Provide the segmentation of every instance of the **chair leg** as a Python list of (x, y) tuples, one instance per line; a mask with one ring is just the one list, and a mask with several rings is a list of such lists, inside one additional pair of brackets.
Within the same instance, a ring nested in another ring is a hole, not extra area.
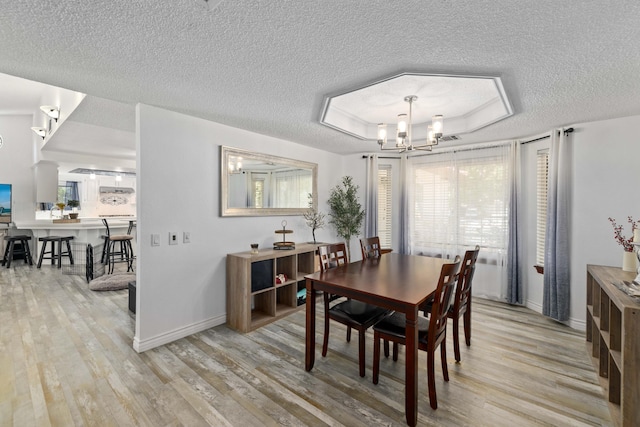
[(73, 255), (71, 248), (70, 241), (68, 240), (66, 240), (66, 244), (69, 258), (71, 266), (72, 265), (74, 264)]
[(346, 341), (349, 342), (350, 342), (351, 338), (351, 328), (349, 325), (347, 328), (347, 332)]
[(397, 361), (398, 359), (398, 343), (394, 342), (393, 345), (393, 361)]
[(454, 353), (456, 362), (460, 362), (461, 358), (460, 357), (459, 333), (459, 317), (454, 317), (453, 322), (453, 335)]
[(359, 333), (359, 354), (358, 359), (359, 357), (359, 371), (360, 377), (365, 377), (365, 357), (366, 353), (365, 346), (365, 330), (362, 329), (358, 331)]
[(28, 240), (23, 240), (23, 242), (25, 253), (25, 263), (27, 263), (27, 260), (29, 265), (33, 265), (33, 260), (31, 254)]
[(47, 241), (43, 241), (43, 243), (40, 254), (39, 259), (37, 264), (37, 268), (41, 268), (42, 262), (45, 254), (47, 243)]
[(105, 236), (104, 240), (102, 253), (101, 258), (101, 264), (106, 264), (108, 260), (107, 257), (108, 246), (109, 242), (109, 238)]
[(389, 342), (388, 340), (384, 340), (384, 354), (387, 359), (389, 356)]
[(464, 326), (465, 341), (467, 346), (470, 346), (471, 342), (471, 310), (470, 306), (469, 306), (464, 314), (463, 322)]
[(441, 360), (443, 375), (443, 377), (445, 381), (449, 381), (448, 370), (446, 354), (446, 339), (440, 344), (441, 350)]
[[(58, 252), (57, 265), (59, 269), (61, 268), (62, 260), (62, 256), (63, 252), (62, 247), (62, 239), (58, 240)], [(54, 244), (55, 246), (55, 243)]]
[(2, 262), (3, 267), (8, 260), (9, 248), (9, 244), (7, 244), (5, 248), (5, 250), (2, 261)]
[[(378, 385), (379, 376), (380, 354), (380, 337), (378, 332), (374, 331), (374, 347), (373, 370), (373, 383)], [(386, 348), (386, 355), (388, 358), (388, 341), (385, 340)]]
[(437, 409), (437, 402), (435, 386), (435, 376), (434, 365), (435, 349), (427, 352), (427, 368), (428, 386), (430, 405), (433, 409)]
[(107, 256), (106, 254), (107, 259), (108, 269), (108, 274), (112, 274), (113, 272), (115, 260), (114, 259), (115, 255), (113, 253), (113, 247), (115, 242), (111, 241), (110, 240), (108, 245), (107, 252)]
[(322, 357), (326, 357), (328, 347), (329, 327), (329, 298), (328, 294), (324, 291), (324, 336), (323, 340)]
[(130, 240), (128, 240), (127, 242), (126, 240), (127, 256), (127, 272), (132, 271), (134, 271), (133, 266), (133, 261), (134, 257), (132, 245)]
[(8, 244), (7, 248), (6, 263), (7, 268), (9, 268), (13, 257), (14, 246), (14, 242), (12, 241)]

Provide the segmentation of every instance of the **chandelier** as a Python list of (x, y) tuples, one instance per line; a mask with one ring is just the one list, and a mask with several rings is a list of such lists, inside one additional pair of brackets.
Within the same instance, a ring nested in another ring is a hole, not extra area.
[(407, 114), (399, 114), (397, 118), (396, 139), (395, 147), (385, 147), (387, 140), (387, 124), (382, 123), (378, 124), (378, 143), (382, 151), (397, 151), (401, 153), (407, 151), (420, 150), (431, 151), (433, 146), (437, 144), (442, 137), (443, 125), (443, 115), (433, 115), (431, 124), (427, 126), (427, 137), (425, 143), (420, 145), (413, 145), (412, 136), (412, 104), (418, 99), (416, 95), (405, 96), (404, 101), (409, 103), (409, 113), (407, 121)]

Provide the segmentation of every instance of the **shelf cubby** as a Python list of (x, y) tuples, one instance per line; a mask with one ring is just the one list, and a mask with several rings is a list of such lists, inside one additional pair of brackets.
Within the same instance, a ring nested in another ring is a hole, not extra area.
[(621, 291), (616, 285), (622, 281), (630, 282), (636, 277), (634, 273), (621, 271), (621, 268), (587, 265), (587, 285), (586, 336), (587, 346), (609, 404), (612, 419), (617, 426), (628, 427), (637, 426), (640, 419), (640, 302)]
[[(304, 275), (316, 272), (317, 260), (316, 251), (318, 244), (296, 244), (295, 249), (280, 250), (264, 249), (255, 254), (248, 251), (239, 253), (228, 254), (226, 260), (227, 322), (230, 327), (241, 332), (248, 332), (272, 322), (302, 308), (297, 301), (297, 293), (300, 283), (304, 283)], [(286, 278), (283, 283), (278, 283), (276, 278), (280, 274), (284, 274)]]

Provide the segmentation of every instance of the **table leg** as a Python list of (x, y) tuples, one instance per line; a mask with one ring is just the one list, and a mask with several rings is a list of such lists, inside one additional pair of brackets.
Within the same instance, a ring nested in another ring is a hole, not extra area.
[(312, 280), (306, 278), (306, 328), (305, 351), (305, 370), (309, 371), (313, 368), (315, 359), (315, 319), (316, 303), (315, 292)]
[(418, 328), (417, 326), (418, 306), (411, 308), (406, 314), (406, 340), (405, 381), (406, 385), (405, 396), (405, 405), (406, 421), (409, 426), (415, 426), (417, 422), (418, 370), (417, 361), (418, 363)]

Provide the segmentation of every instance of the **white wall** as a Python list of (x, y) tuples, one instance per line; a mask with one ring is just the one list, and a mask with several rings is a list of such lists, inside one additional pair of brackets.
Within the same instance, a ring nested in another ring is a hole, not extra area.
[[(223, 218), (219, 216), (219, 146), (224, 145), (318, 163), (319, 210), (328, 213), (327, 201), (330, 189), (339, 183), (343, 175), (351, 175), (360, 187), (360, 200), (364, 206), (365, 162), (360, 155), (340, 156), (277, 139), (140, 104), (137, 109), (138, 189), (137, 213), (139, 246), (137, 319), (134, 347), (142, 351), (226, 321), (225, 254), (247, 250), (253, 241), (267, 248), (278, 238), (274, 232), (285, 218), (294, 232), (294, 242), (310, 241), (311, 233), (301, 217)], [(612, 229), (607, 219), (610, 215), (621, 221), (629, 214), (640, 218), (640, 200), (635, 184), (637, 178), (635, 166), (640, 155), (640, 145), (635, 141), (640, 132), (640, 116), (576, 125), (572, 138), (574, 160), (573, 171), (574, 185), (572, 209), (571, 268), (571, 326), (584, 328), (586, 264), (591, 263), (620, 266), (622, 249), (612, 239)], [(533, 268), (535, 257), (535, 152), (549, 141), (524, 145), (525, 172), (524, 189), (526, 243), (524, 264), (526, 304), (539, 311), (542, 301), (542, 278)], [(319, 241), (338, 241), (334, 228), (328, 225), (316, 233)], [(168, 246), (169, 231), (179, 232), (179, 245)], [(161, 234), (161, 247), (150, 247), (152, 233)], [(358, 243), (356, 238), (351, 245), (354, 260), (359, 258)], [(183, 231), (191, 232), (191, 244), (182, 244)], [(398, 178), (398, 162), (388, 161), (393, 165), (394, 181)], [(394, 245), (400, 234), (394, 221)]]
[(35, 190), (33, 164), (34, 141), (35, 135), (30, 129), (33, 119), (32, 115), (0, 115), (0, 133), (3, 137), (4, 144), (0, 151), (0, 183), (7, 183), (12, 184), (12, 221), (18, 221), (33, 220), (35, 208)]
[[(640, 220), (640, 191), (638, 187), (638, 164), (640, 160), (640, 115), (624, 118), (572, 125), (575, 130), (571, 137), (573, 156), (573, 189), (571, 209), (571, 287), (570, 326), (580, 329), (585, 329), (586, 295), (586, 264), (607, 265), (621, 267), (623, 249), (615, 241), (608, 217), (613, 217), (620, 223), (625, 223), (628, 215)], [(539, 311), (542, 304), (542, 275), (537, 274), (532, 267), (535, 262), (535, 170), (535, 151), (549, 142), (527, 144), (525, 160), (527, 185), (525, 189), (527, 204), (527, 241), (524, 268), (527, 305)], [(631, 236), (630, 228), (627, 223), (624, 234)]]
[[(279, 139), (269, 137), (145, 105), (138, 105), (136, 109), (137, 119), (137, 208), (138, 226), (137, 313), (134, 346), (139, 352), (210, 327), (226, 322), (225, 254), (249, 250), (250, 243), (257, 242), (262, 247), (270, 247), (278, 237), (274, 232), (284, 219), (294, 232), (292, 239), (298, 243), (312, 240), (311, 232), (301, 216), (283, 217), (219, 217), (219, 194), (220, 144), (228, 146), (318, 163), (319, 210), (326, 213), (329, 190), (341, 180), (346, 159), (340, 156)], [(315, 233), (319, 241), (336, 241), (335, 230), (328, 226)], [(168, 246), (168, 232), (179, 232), (179, 245)], [(153, 233), (161, 234), (161, 246), (149, 246)], [(182, 234), (186, 231), (191, 233), (191, 244), (182, 244)]]

